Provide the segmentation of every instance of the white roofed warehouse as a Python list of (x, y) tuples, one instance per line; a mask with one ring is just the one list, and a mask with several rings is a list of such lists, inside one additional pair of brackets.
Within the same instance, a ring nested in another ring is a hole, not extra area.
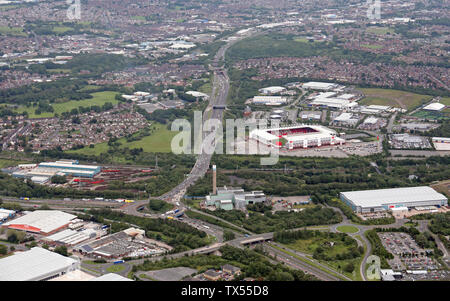
[(0, 281), (43, 281), (53, 279), (72, 271), (79, 269), (80, 265), (79, 261), (69, 257), (66, 257), (39, 247), (35, 247), (25, 252), (17, 252), (13, 255), (2, 259), (0, 259)]
[(444, 195), (437, 192), (429, 186), (419, 186), (417, 187), (396, 188), (372, 190), (358, 191), (341, 192), (340, 195), (341, 200), (351, 207), (354, 212), (361, 213), (365, 213), (392, 210), (393, 208), (406, 207), (411, 208), (425, 206), (448, 206), (448, 199)]
[(10, 229), (14, 229), (23, 231), (45, 235), (49, 235), (54, 233), (67, 227), (77, 216), (67, 213), (61, 211), (53, 210), (36, 210), (25, 215), (9, 221), (3, 224), (2, 227), (6, 227)]

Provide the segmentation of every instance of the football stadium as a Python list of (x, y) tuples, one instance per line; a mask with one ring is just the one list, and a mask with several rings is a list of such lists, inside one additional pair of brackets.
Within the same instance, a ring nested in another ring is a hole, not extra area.
[(345, 143), (345, 139), (338, 137), (335, 131), (323, 126), (315, 125), (296, 124), (291, 126), (266, 129), (256, 129), (250, 132), (249, 137), (269, 146), (273, 146), (279, 148), (284, 147), (290, 150), (300, 148), (311, 148), (332, 145), (341, 145)]

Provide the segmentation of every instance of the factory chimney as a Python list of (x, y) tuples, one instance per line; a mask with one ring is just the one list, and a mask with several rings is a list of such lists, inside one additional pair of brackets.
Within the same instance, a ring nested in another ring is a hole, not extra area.
[(213, 186), (213, 195), (217, 194), (216, 193), (216, 165), (213, 165), (213, 184), (212, 182)]

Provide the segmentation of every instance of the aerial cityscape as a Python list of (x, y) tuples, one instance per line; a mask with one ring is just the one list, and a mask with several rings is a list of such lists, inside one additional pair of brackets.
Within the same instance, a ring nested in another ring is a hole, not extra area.
[[(0, 281), (116, 281), (169, 282), (183, 285), (172, 296), (271, 295), (270, 283), (283, 281), (308, 282), (338, 281), (375, 282), (450, 281), (450, 2), (439, 0), (131, 0), (0, 0)], [(227, 290), (206, 290), (225, 281)], [(248, 290), (237, 291), (243, 282)]]

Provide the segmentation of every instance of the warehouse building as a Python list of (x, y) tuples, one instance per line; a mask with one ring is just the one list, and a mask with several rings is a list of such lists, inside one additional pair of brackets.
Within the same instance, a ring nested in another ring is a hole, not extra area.
[(67, 213), (61, 211), (51, 210), (36, 210), (15, 219), (8, 221), (1, 226), (9, 229), (13, 229), (44, 235), (50, 235), (55, 233), (69, 226), (72, 221), (77, 218), (77, 216)]
[(441, 151), (450, 151), (450, 138), (442, 137), (433, 137), (432, 140), (434, 146), (436, 150)]
[(97, 237), (97, 231), (93, 229), (86, 229), (79, 231), (77, 230), (67, 229), (49, 236), (42, 239), (44, 241), (48, 244), (57, 245), (67, 245), (72, 246)]
[(306, 82), (308, 83), (304, 83), (302, 87), (305, 89), (319, 90), (328, 91), (338, 88), (339, 85), (333, 83), (315, 82)]
[(13, 210), (9, 210), (1, 208), (0, 209), (0, 225), (4, 222), (8, 220), (9, 219), (14, 217), (16, 213), (17, 212)]
[(333, 120), (333, 124), (335, 125), (342, 126), (354, 126), (358, 123), (359, 119), (353, 114), (351, 113), (345, 112), (343, 113), (342, 113)]
[(65, 274), (79, 269), (80, 263), (78, 260), (55, 253), (39, 247), (35, 247), (25, 252), (16, 252), (14, 255), (0, 259), (0, 281), (44, 281), (59, 277)]
[(441, 103), (435, 102), (436, 103), (432, 103), (424, 107), (423, 110), (430, 111), (438, 112), (443, 110), (446, 106), (445, 105)]
[(429, 186), (420, 186), (418, 187), (395, 188), (387, 189), (341, 192), (340, 195), (341, 200), (351, 207), (354, 212), (361, 213), (365, 213), (392, 210), (397, 210), (394, 208), (409, 208), (425, 206), (445, 206), (448, 204), (448, 200), (444, 195), (437, 192)]
[(62, 161), (48, 162), (42, 162), (36, 166), (33, 167), (28, 165), (19, 165), (17, 170), (15, 170), (12, 174), (13, 177), (30, 179), (35, 182), (41, 184), (46, 182), (50, 180), (50, 178), (56, 175), (63, 176), (72, 176), (77, 177), (92, 178), (101, 171), (101, 166), (83, 165), (79, 164), (77, 160), (60, 160)]
[(287, 89), (283, 87), (279, 86), (272, 86), (270, 87), (266, 87), (258, 90), (260, 93), (265, 94), (275, 94), (279, 93), (286, 92)]
[(283, 105), (287, 103), (287, 99), (286, 97), (278, 96), (254, 96), (252, 100), (252, 103), (256, 105)]

